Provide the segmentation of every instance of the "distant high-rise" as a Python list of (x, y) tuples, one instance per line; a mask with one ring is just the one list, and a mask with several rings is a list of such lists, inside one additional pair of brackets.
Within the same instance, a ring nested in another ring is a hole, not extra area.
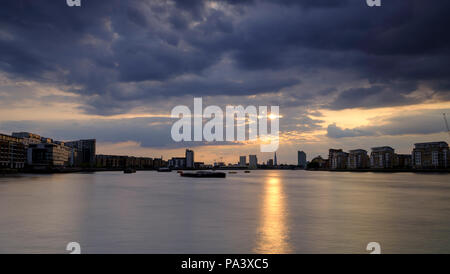
[(419, 169), (424, 168), (447, 168), (450, 166), (449, 147), (446, 142), (439, 142), (416, 143), (412, 153), (412, 162), (414, 167)]
[(71, 157), (72, 148), (65, 146), (61, 144), (53, 143), (42, 143), (40, 144), (30, 144), (28, 149), (27, 162), (29, 165), (45, 167), (46, 166), (58, 166), (60, 167), (65, 166), (69, 166), (73, 165)]
[(277, 166), (277, 156), (275, 151), (274, 156), (274, 166)]
[(352, 169), (361, 169), (368, 168), (370, 163), (369, 158), (367, 154), (367, 151), (362, 149), (357, 149), (353, 150), (350, 150), (349, 153), (347, 168)]
[(77, 159), (73, 161), (76, 166), (89, 166), (91, 167), (95, 165), (96, 161), (96, 140), (94, 139), (91, 139), (87, 140), (82, 140), (67, 142), (64, 143), (65, 146), (75, 149), (77, 152)]
[[(327, 168), (331, 169), (335, 169), (336, 167), (336, 161), (333, 161), (333, 160), (335, 157), (335, 155), (342, 154), (343, 152), (343, 150), (341, 149), (335, 149), (331, 148), (330, 150), (329, 148), (329, 153), (328, 157)], [(333, 168), (333, 163), (335, 164)]]
[(186, 155), (185, 153), (186, 161), (186, 168), (194, 168), (194, 152), (192, 150), (186, 149)]
[(26, 147), (30, 144), (39, 144), (43, 141), (41, 141), (41, 137), (40, 135), (27, 132), (13, 132), (12, 135), (13, 137), (20, 138), (22, 139), (24, 144)]
[(246, 165), (246, 156), (240, 156), (239, 162), (239, 166), (241, 167), (245, 167)]
[(302, 168), (305, 168), (306, 166), (306, 153), (303, 151), (298, 151), (298, 166)]
[(393, 168), (394, 164), (395, 156), (395, 151), (392, 147), (386, 146), (382, 146), (384, 147), (376, 147), (372, 148), (372, 151), (370, 157), (370, 167), (373, 168), (380, 169)]
[(330, 168), (334, 170), (337, 169), (346, 169), (348, 164), (349, 153), (347, 153), (341, 150), (337, 150), (331, 154), (333, 156), (328, 160), (331, 161), (330, 166)]
[(0, 134), (0, 169), (3, 168), (19, 169), (24, 168), (26, 159), (26, 151), (25, 146), (22, 139), (16, 137)]
[(257, 156), (255, 155), (249, 155), (249, 168), (256, 169), (257, 167)]
[(186, 159), (185, 157), (173, 157), (173, 158), (168, 160), (168, 167), (173, 168), (187, 168)]

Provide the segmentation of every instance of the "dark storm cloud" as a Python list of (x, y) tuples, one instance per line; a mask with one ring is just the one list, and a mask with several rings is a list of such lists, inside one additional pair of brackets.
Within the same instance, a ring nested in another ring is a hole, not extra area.
[(374, 136), (375, 134), (374, 132), (363, 129), (358, 128), (354, 129), (342, 128), (335, 125), (337, 124), (332, 124), (328, 126), (327, 131), (327, 136), (333, 138), (355, 137), (368, 136)]
[(170, 130), (170, 126), (168, 119), (156, 118), (136, 118), (134, 119), (100, 120), (94, 119), (87, 121), (81, 121), (73, 120), (57, 122), (39, 121), (12, 121), (2, 122), (1, 126), (2, 132), (15, 132), (28, 131), (40, 134), (43, 136), (48, 136), (57, 140), (62, 140), (66, 141), (74, 139), (83, 139), (95, 137), (99, 142), (114, 142), (133, 141), (140, 142), (143, 147), (159, 147), (174, 143), (167, 134)]
[(372, 85), (371, 87), (363, 88), (354, 88), (342, 91), (334, 101), (328, 107), (332, 109), (351, 108), (356, 106), (365, 108), (384, 107), (403, 105), (419, 103), (421, 99), (407, 96), (417, 89), (417, 84), (413, 81), (400, 84), (395, 84), (393, 83), (381, 85)]
[(282, 132), (286, 131), (295, 130), (302, 133), (315, 131), (316, 130), (322, 129), (321, 123), (325, 122), (322, 120), (310, 118), (310, 117), (306, 115), (303, 115), (299, 117), (292, 120), (284, 118), (280, 123), (281, 124), (280, 129)]
[(78, 139), (88, 139), (94, 136), (97, 141), (103, 143), (107, 142), (116, 143), (131, 141), (138, 143), (144, 148), (166, 148), (166, 149), (212, 145), (226, 145), (237, 144), (230, 142), (174, 142), (169, 133), (172, 126), (173, 119), (167, 118), (131, 118), (129, 119), (93, 119), (88, 121), (84, 120), (71, 120), (58, 122), (38, 121), (8, 121), (0, 123), (0, 131), (5, 133), (20, 132), (26, 131), (31, 132), (62, 141), (68, 141)]
[[(216, 9), (211, 1), (192, 0), (168, 1), (82, 1), (82, 8), (68, 8), (64, 0), (19, 0), (3, 2), (0, 12), (0, 70), (12, 78), (34, 80), (65, 86), (69, 91), (83, 95), (85, 112), (101, 114), (125, 113), (132, 107), (154, 103), (166, 97), (186, 96), (253, 95), (276, 92), (289, 88), (296, 93), (291, 100), (285, 100), (289, 107), (306, 102), (313, 104), (318, 96), (337, 96), (326, 106), (333, 109), (403, 105), (430, 100), (449, 100), (450, 74), (450, 36), (448, 32), (450, 2), (445, 0), (425, 1), (414, 0), (410, 1), (398, 0), (384, 1), (382, 8), (368, 8), (364, 0), (332, 1), (315, 0), (281, 1), (217, 1)], [(296, 88), (303, 78), (313, 74), (320, 74), (324, 69), (343, 73), (342, 86), (349, 78), (363, 80), (369, 83), (364, 86), (339, 89), (335, 86), (323, 87), (327, 80), (322, 81), (320, 91), (306, 91)], [(432, 89), (428, 97), (414, 95), (420, 87)]]

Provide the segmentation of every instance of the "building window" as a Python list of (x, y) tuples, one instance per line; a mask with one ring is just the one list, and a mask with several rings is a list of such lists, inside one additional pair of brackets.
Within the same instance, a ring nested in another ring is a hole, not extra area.
[(415, 152), (414, 156), (415, 160), (415, 165), (420, 166), (421, 166), (422, 161), (421, 160), (421, 153), (419, 152)]
[(439, 152), (437, 151), (433, 151), (432, 154), (432, 165), (434, 166), (438, 166), (439, 164)]

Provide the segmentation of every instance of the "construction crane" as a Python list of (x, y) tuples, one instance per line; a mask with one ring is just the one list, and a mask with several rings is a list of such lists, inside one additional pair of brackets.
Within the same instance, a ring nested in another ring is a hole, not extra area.
[(450, 137), (450, 131), (448, 123), (446, 116), (446, 115), (447, 114), (443, 113), (444, 120), (446, 127), (447, 131)]

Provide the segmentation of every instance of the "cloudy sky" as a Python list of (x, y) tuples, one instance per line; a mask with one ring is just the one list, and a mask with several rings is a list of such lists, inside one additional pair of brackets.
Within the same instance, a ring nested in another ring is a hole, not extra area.
[(450, 113), (450, 15), (450, 0), (384, 0), (381, 7), (369, 8), (364, 0), (230, 0), (212, 1), (190, 0), (169, 1), (133, 0), (82, 0), (82, 7), (68, 7), (65, 0), (3, 0), (0, 12), (0, 132), (29, 131), (57, 139), (97, 138), (99, 153), (168, 157), (182, 154), (185, 147), (194, 147), (197, 160), (237, 162), (239, 154), (257, 154), (263, 162), (273, 155), (259, 153), (259, 145), (250, 143), (229, 144), (207, 143), (174, 143), (169, 134), (174, 120), (169, 118), (171, 109), (178, 105), (193, 106), (193, 97), (202, 97), (205, 105), (280, 105), (281, 145), (277, 155), (281, 163), (295, 163), (297, 149), (306, 151), (309, 159), (320, 154), (325, 156), (329, 147), (350, 149), (389, 145), (401, 153), (410, 153), (414, 142), (449, 140), (441, 113)]

